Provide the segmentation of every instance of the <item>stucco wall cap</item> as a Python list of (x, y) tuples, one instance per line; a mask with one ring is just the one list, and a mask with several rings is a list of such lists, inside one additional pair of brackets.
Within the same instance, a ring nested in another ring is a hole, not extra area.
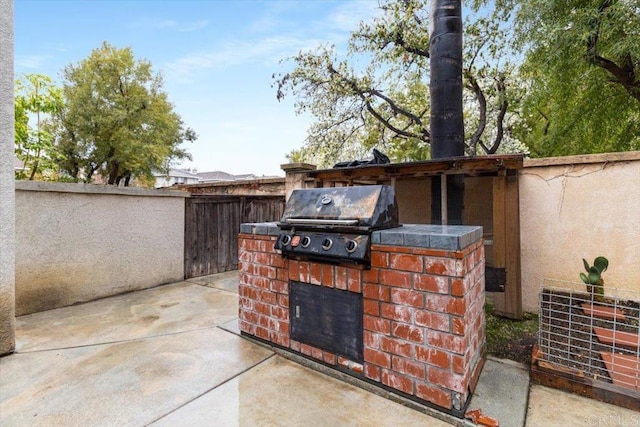
[(16, 191), (32, 191), (47, 192), (70, 193), (109, 195), (156, 197), (179, 197), (186, 198), (190, 197), (190, 193), (185, 191), (160, 189), (151, 189), (132, 187), (120, 187), (104, 185), (76, 183), (63, 183), (35, 181), (16, 181), (15, 184)]

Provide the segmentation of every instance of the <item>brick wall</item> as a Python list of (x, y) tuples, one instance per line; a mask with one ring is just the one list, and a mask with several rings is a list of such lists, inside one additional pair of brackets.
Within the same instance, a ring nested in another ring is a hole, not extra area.
[[(239, 237), (240, 281), (240, 327), (241, 331), (378, 383), (398, 392), (449, 410), (461, 410), (475, 385), (484, 351), (485, 334), (484, 323), (484, 248), (480, 239), (460, 251), (378, 244), (372, 245), (370, 269), (344, 267), (312, 262), (283, 259), (273, 248), (277, 235), (264, 234), (241, 233)], [(364, 365), (316, 347), (289, 339), (289, 284), (291, 280), (363, 294)]]

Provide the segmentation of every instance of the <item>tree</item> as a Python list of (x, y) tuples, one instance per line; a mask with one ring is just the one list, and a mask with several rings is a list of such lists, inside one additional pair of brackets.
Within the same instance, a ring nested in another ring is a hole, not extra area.
[[(23, 162), (23, 168), (15, 174), (19, 178), (27, 178), (32, 180), (44, 172), (51, 172), (55, 169), (53, 143), (53, 136), (51, 132), (51, 116), (59, 112), (63, 105), (61, 91), (48, 76), (37, 74), (28, 74), (16, 81), (15, 112), (15, 149), (16, 157)], [(35, 126), (30, 125), (30, 115), (35, 119)]]
[[(430, 155), (429, 106), (429, 63), (428, 0), (391, 0), (381, 4), (382, 16), (370, 22), (364, 22), (352, 33), (346, 59), (339, 60), (333, 46), (321, 46), (312, 51), (302, 52), (291, 59), (295, 65), (292, 71), (274, 76), (278, 100), (290, 94), (295, 97), (297, 113), (310, 112), (316, 119), (309, 129), (305, 146), (289, 155), (291, 159), (310, 161), (322, 166), (327, 166), (340, 159), (347, 159), (355, 153), (365, 153), (374, 147), (383, 150), (395, 161), (428, 159)], [(486, 151), (495, 153), (509, 129), (497, 131), (510, 116), (493, 112), (506, 108), (510, 67), (505, 58), (491, 62), (488, 57), (509, 57), (503, 53), (508, 46), (503, 39), (509, 35), (497, 30), (504, 17), (497, 15), (465, 24), (469, 31), (466, 35), (475, 41), (465, 44), (464, 58), (465, 114), (465, 126), (472, 126), (464, 147), (466, 154), (476, 155), (478, 145)], [(357, 66), (367, 60), (366, 66)]]
[(514, 3), (503, 0), (502, 8), (508, 11), (516, 9), (515, 26), (520, 44), (526, 53), (521, 73), (526, 89), (522, 110), (522, 121), (515, 130), (536, 156), (552, 156), (640, 149), (640, 3), (636, 0), (535, 0)]
[(63, 92), (66, 103), (59, 116), (60, 125), (57, 131), (57, 148), (61, 156), (59, 166), (75, 179), (82, 178), (89, 183), (95, 173), (100, 173), (111, 185), (129, 184), (132, 177), (149, 178), (154, 171), (167, 169), (171, 160), (189, 157), (188, 153), (179, 147), (182, 142), (196, 140), (196, 134), (192, 129), (186, 128), (162, 89), (162, 80), (160, 75), (152, 73), (150, 61), (136, 60), (130, 48), (119, 49), (104, 42), (101, 47), (92, 51), (90, 56), (76, 65), (69, 65), (64, 70)]

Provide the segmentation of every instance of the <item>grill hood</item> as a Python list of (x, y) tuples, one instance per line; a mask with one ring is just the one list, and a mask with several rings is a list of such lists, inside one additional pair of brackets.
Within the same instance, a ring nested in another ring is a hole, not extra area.
[(377, 229), (391, 228), (398, 225), (398, 214), (393, 187), (384, 185), (373, 185), (369, 186), (361, 186), (330, 188), (300, 189), (294, 190), (286, 204), (284, 213), (279, 224), (280, 228), (287, 229), (294, 227), (301, 229), (309, 228), (316, 229), (330, 229), (334, 231), (345, 230), (366, 232)]

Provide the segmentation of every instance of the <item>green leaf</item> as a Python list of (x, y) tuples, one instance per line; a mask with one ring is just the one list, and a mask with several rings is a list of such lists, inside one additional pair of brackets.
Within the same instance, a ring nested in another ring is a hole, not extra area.
[(607, 259), (605, 257), (599, 256), (601, 257), (597, 257), (594, 261), (594, 267), (596, 267), (600, 273), (604, 272), (608, 267), (609, 263)]
[(590, 268), (590, 267), (587, 261), (583, 258), (583, 262), (585, 270), (588, 272)]
[(596, 267), (592, 267), (589, 271), (589, 283), (594, 285), (597, 284), (600, 279), (600, 272)]
[(589, 281), (587, 277), (584, 273), (580, 273), (580, 277), (583, 281), (584, 283), (588, 285), (589, 283)]

